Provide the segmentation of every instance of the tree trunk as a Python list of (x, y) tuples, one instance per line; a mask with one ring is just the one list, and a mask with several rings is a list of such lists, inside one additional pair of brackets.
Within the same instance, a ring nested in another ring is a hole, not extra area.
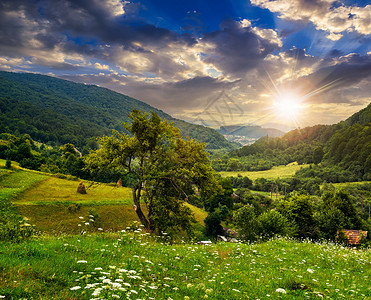
[(142, 211), (141, 209), (140, 202), (141, 191), (142, 187), (139, 185), (133, 188), (133, 193), (134, 207), (137, 214), (141, 222), (145, 227), (146, 229), (150, 229), (149, 223), (146, 217)]

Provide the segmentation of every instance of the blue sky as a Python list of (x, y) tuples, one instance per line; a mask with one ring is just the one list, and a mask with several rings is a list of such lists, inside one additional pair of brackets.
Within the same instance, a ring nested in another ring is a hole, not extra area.
[(369, 104), (371, 99), (371, 1), (295, 0), (260, 0), (178, 1), (156, 0), (129, 1), (113, 0), (3, 0), (0, 4), (0, 69), (8, 71), (41, 73), (74, 81), (100, 85), (142, 100), (179, 118), (212, 126), (252, 123), (265, 126), (292, 127), (334, 123), (344, 119)]

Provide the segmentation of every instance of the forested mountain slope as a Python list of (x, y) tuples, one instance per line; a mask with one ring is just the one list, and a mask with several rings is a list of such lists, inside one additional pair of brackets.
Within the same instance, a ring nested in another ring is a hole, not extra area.
[(330, 166), (337, 165), (343, 169), (349, 171), (353, 176), (359, 180), (371, 180), (371, 104), (346, 120), (334, 125), (318, 125), (301, 129), (296, 129), (279, 138), (264, 137), (260, 139), (252, 145), (243, 147), (230, 153), (232, 157), (245, 157), (263, 156), (267, 160), (271, 159), (275, 163), (286, 164), (292, 162), (322, 164), (322, 166)]
[(43, 142), (52, 142), (59, 144), (72, 143), (80, 147), (85, 145), (96, 137), (105, 134), (110, 134), (112, 129), (122, 130), (122, 123), (129, 121), (128, 116), (133, 109), (144, 111), (148, 113), (152, 111), (171, 122), (180, 129), (183, 136), (187, 136), (206, 143), (208, 149), (232, 148), (231, 144), (220, 134), (212, 129), (178, 120), (163, 112), (143, 102), (119, 93), (101, 87), (76, 83), (44, 75), (4, 72), (0, 72), (0, 132), (6, 132), (14, 134), (28, 133), (33, 139)]

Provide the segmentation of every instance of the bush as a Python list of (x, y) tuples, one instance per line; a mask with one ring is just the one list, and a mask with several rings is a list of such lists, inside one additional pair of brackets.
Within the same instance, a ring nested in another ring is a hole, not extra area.
[(270, 238), (277, 235), (284, 236), (291, 235), (291, 229), (290, 224), (286, 217), (285, 217), (275, 210), (273, 210), (265, 212), (258, 217), (258, 222), (260, 225), (260, 229), (259, 231), (261, 236), (268, 238)]
[(218, 234), (219, 235), (222, 235), (223, 233), (223, 229), (221, 225), (221, 219), (218, 213), (214, 212), (213, 212), (206, 217), (204, 221), (205, 225), (205, 235), (208, 237), (212, 238), (216, 238)]
[(246, 240), (249, 241), (254, 241), (258, 238), (260, 225), (258, 218), (256, 216), (255, 210), (253, 206), (252, 206), (247, 205), (235, 211), (233, 220), (240, 234), (241, 238)]
[(11, 167), (11, 161), (12, 160), (8, 159), (7, 158), (6, 163), (5, 165), (7, 169), (10, 169)]
[(16, 218), (13, 220), (9, 220), (0, 224), (0, 240), (7, 241), (13, 241), (18, 242), (26, 238), (28, 238), (32, 236), (34, 232), (34, 230), (33, 226), (27, 223), (25, 219), (20, 219)]

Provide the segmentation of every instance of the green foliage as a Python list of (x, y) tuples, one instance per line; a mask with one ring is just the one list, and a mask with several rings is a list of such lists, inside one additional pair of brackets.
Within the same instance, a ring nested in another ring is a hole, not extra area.
[(323, 194), (322, 199), (323, 202), (321, 210), (322, 216), (322, 220), (327, 214), (328, 219), (325, 223), (332, 228), (343, 229), (362, 229), (361, 226), (362, 225), (361, 220), (357, 213), (355, 205), (351, 199), (349, 194), (342, 190), (332, 193), (334, 192), (327, 192)]
[(221, 225), (221, 218), (218, 212), (212, 212), (206, 217), (204, 221), (205, 225), (205, 236), (215, 239), (217, 236), (218, 235), (222, 235), (223, 233), (223, 228)]
[(277, 210), (284, 216), (286, 217), (293, 229), (293, 233), (295, 237), (302, 238), (317, 238), (317, 233), (316, 222), (315, 222), (313, 205), (311, 199), (309, 195), (294, 195), (287, 201), (282, 199), (277, 206)]
[(228, 178), (219, 178), (218, 180), (220, 185), (222, 186), (222, 190), (218, 193), (212, 195), (204, 199), (204, 206), (206, 211), (210, 212), (214, 212), (215, 209), (221, 206), (226, 206), (230, 210), (233, 206), (233, 200), (232, 196), (233, 192), (232, 181)]
[(11, 161), (12, 160), (8, 159), (6, 161), (5, 167), (8, 169), (12, 168), (11, 167)]
[(265, 212), (258, 216), (257, 220), (260, 225), (259, 232), (260, 230), (260, 235), (266, 238), (271, 238), (277, 235), (282, 236), (291, 236), (291, 231), (290, 224), (286, 217), (285, 217), (280, 213), (276, 210), (271, 210)]
[[(179, 134), (179, 130), (169, 124), (166, 120), (162, 120), (157, 114), (152, 112), (150, 117), (145, 113), (134, 110), (130, 116), (132, 120), (131, 124), (126, 124), (125, 128), (130, 134), (114, 132), (112, 136), (105, 136), (99, 139), (101, 148), (90, 154), (85, 160), (86, 167), (93, 175), (108, 169), (118, 172), (131, 174), (133, 181), (133, 198), (137, 215), (144, 226), (148, 229), (159, 234), (163, 232), (169, 233), (180, 232), (191, 233), (191, 225), (194, 220), (190, 212), (180, 201), (188, 199), (188, 195), (198, 194), (203, 198), (207, 199), (213, 194), (219, 192), (220, 186), (217, 182), (203, 145), (193, 140), (183, 140)], [(141, 206), (144, 201), (148, 211), (147, 217), (143, 212)]]
[(255, 241), (259, 237), (260, 223), (256, 215), (254, 207), (249, 205), (246, 205), (234, 212), (233, 219), (234, 223), (238, 229), (240, 234), (241, 238), (247, 241)]
[(89, 148), (96, 149), (97, 145), (93, 142), (95, 137), (109, 134), (112, 129), (120, 129), (122, 122), (128, 122), (130, 112), (134, 109), (147, 112), (154, 111), (161, 117), (173, 121), (175, 125), (181, 129), (181, 133), (184, 138), (188, 136), (206, 143), (207, 148), (214, 149), (219, 149), (223, 148), (232, 149), (231, 144), (220, 134), (212, 129), (188, 123), (175, 119), (161, 111), (133, 98), (97, 86), (80, 84), (43, 75), (0, 72), (0, 110), (1, 114), (0, 125), (1, 132), (16, 133), (22, 134), (27, 133), (35, 140), (45, 143), (51, 143), (55, 145), (60, 145), (71, 143), (77, 146), (83, 154), (88, 154)]

